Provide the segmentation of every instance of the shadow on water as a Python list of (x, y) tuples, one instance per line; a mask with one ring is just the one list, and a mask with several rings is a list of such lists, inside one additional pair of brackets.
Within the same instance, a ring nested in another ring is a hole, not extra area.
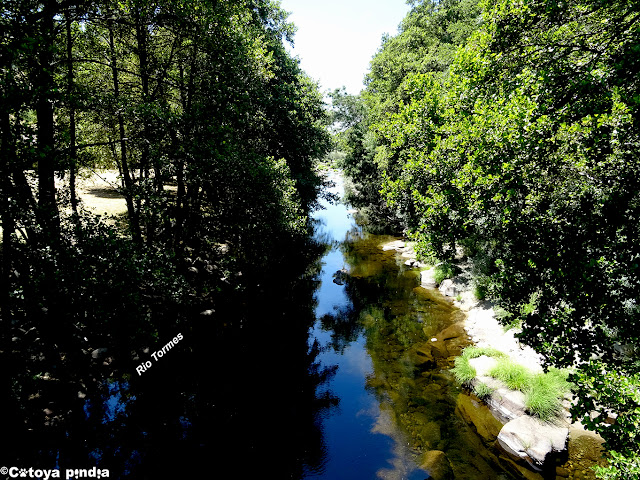
[[(53, 347), (41, 354), (40, 345), (15, 343), (9, 357), (13, 363), (2, 366), (7, 402), (4, 412), (8, 419), (4, 434), (12, 443), (4, 450), (0, 464), (25, 468), (55, 469), (92, 468), (109, 469), (110, 478), (160, 478), (223, 477), (232, 472), (234, 478), (263, 478), (266, 472), (273, 478), (302, 478), (306, 472), (319, 470), (324, 462), (326, 446), (319, 420), (324, 411), (334, 408), (338, 400), (328, 390), (319, 388), (335, 373), (335, 367), (319, 364), (320, 347), (308, 337), (315, 320), (315, 277), (324, 245), (311, 242), (305, 255), (297, 255), (291, 264), (280, 264), (267, 273), (247, 279), (245, 289), (223, 291), (218, 295), (213, 314), (165, 311), (154, 312), (153, 326), (158, 335), (137, 335), (147, 341), (127, 346), (93, 344), (88, 350), (60, 357)], [(97, 337), (89, 320), (84, 334), (90, 339)], [(40, 371), (38, 375), (24, 375), (24, 371)]]
[[(138, 333), (122, 345), (96, 345), (61, 357), (53, 346), (28, 337), (29, 325), (23, 325), (29, 345), (14, 342), (2, 373), (7, 395), (5, 436), (12, 441), (3, 453), (2, 464), (26, 468), (109, 468), (110, 478), (190, 478), (194, 476), (246, 478), (337, 479), (423, 479), (429, 476), (422, 464), (424, 453), (435, 450), (446, 452), (457, 479), (472, 478), (493, 479), (506, 478), (476, 436), (456, 414), (457, 388), (448, 371), (449, 357), (426, 364), (417, 357), (418, 349), (459, 315), (450, 303), (435, 293), (418, 287), (418, 272), (408, 270), (393, 252), (383, 252), (379, 245), (393, 238), (365, 234), (355, 223), (345, 204), (325, 201), (325, 209), (316, 213), (316, 233), (304, 254), (246, 281), (246, 288), (219, 292), (214, 312), (204, 315), (158, 308), (153, 314), (155, 335)], [(93, 339), (92, 324), (87, 321), (86, 336)], [(335, 196), (342, 187), (336, 177)], [(5, 337), (4, 346), (14, 340)], [(127, 334), (127, 325), (118, 326)]]

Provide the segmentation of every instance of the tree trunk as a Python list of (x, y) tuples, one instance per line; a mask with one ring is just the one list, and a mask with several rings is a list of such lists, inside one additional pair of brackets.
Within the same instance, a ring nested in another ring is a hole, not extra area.
[[(134, 202), (134, 188), (128, 164), (127, 151), (127, 141), (123, 115), (118, 107), (117, 120), (118, 118), (118, 129), (120, 148), (120, 164), (123, 181), (125, 197), (132, 236), (136, 243), (141, 243), (142, 239), (138, 212), (135, 207)], [(118, 76), (117, 59), (112, 21), (109, 22), (109, 38), (114, 98), (118, 104), (120, 93), (120, 88)]]
[(55, 177), (56, 161), (56, 155), (54, 133), (54, 113), (51, 95), (54, 89), (54, 82), (51, 70), (53, 66), (54, 24), (53, 19), (55, 12), (55, 2), (49, 1), (45, 3), (42, 21), (41, 37), (42, 47), (39, 52), (40, 62), (37, 63), (37, 70), (35, 77), (36, 104), (35, 106), (37, 123), (38, 205), (39, 221), (43, 230), (43, 236), (47, 245), (54, 246), (58, 244), (60, 239), (60, 222), (56, 199)]
[(78, 200), (76, 194), (76, 180), (77, 150), (75, 108), (74, 87), (73, 52), (72, 23), (70, 10), (67, 6), (66, 13), (67, 58), (67, 96), (70, 124), (69, 123), (70, 134), (69, 157), (69, 189), (71, 205), (74, 217), (77, 222), (78, 216)]
[(11, 189), (10, 174), (12, 160), (15, 154), (15, 146), (12, 140), (9, 110), (2, 109), (0, 121), (0, 130), (1, 134), (0, 143), (0, 158), (1, 164), (0, 179), (1, 185), (0, 200), (0, 204), (2, 227), (2, 258), (0, 276), (0, 317), (5, 321), (4, 325), (8, 326), (8, 320), (10, 317), (9, 291), (10, 293), (12, 265), (11, 261), (13, 257), (12, 248), (12, 240), (15, 229), (15, 224), (11, 204), (10, 193)]

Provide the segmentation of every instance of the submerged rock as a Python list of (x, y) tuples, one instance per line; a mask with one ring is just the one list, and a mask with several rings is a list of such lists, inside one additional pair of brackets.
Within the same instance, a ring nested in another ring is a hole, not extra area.
[(478, 434), (482, 437), (484, 441), (490, 443), (495, 441), (503, 427), (503, 423), (497, 419), (489, 408), (481, 402), (469, 395), (462, 393), (458, 395), (456, 408), (459, 415), (468, 423), (474, 425)]
[(437, 450), (432, 450), (425, 453), (423, 457), (422, 468), (427, 471), (434, 480), (453, 480), (454, 477), (450, 462), (447, 456), (444, 452)]

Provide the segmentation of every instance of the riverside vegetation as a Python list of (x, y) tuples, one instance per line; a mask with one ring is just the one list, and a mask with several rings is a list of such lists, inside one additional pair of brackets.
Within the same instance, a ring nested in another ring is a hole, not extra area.
[(549, 1), (483, 0), (415, 0), (396, 36), (385, 37), (371, 64), (366, 89), (356, 97), (337, 89), (332, 96), (337, 121), (336, 146), (343, 154), (334, 156), (351, 180), (350, 200), (377, 230), (407, 231), (422, 258), (430, 262), (452, 262), (460, 248), (471, 258), (476, 292), (502, 307), (504, 323), (521, 325), (520, 340), (543, 354), (547, 367), (570, 368), (575, 400), (572, 417), (603, 436), (609, 452), (609, 466), (596, 470), (600, 478), (639, 478), (640, 377), (639, 342), (640, 304), (640, 188), (640, 124), (640, 7), (636, 2), (588, 0)]
[[(245, 297), (273, 296), (265, 279), (274, 264), (286, 271), (279, 283), (306, 306), (311, 305), (314, 264), (324, 247), (310, 240), (312, 225), (308, 217), (324, 185), (314, 166), (329, 147), (326, 109), (317, 85), (304, 74), (285, 48), (295, 29), (276, 3), (266, 0), (243, 0), (230, 2), (143, 0), (109, 1), (3, 0), (0, 15), (0, 201), (2, 232), (0, 356), (7, 434), (13, 441), (5, 456), (22, 465), (79, 465), (90, 462), (108, 466), (112, 475), (155, 476), (153, 468), (171, 468), (166, 455), (182, 451), (181, 468), (195, 468), (210, 453), (198, 455), (212, 440), (203, 433), (212, 430), (231, 438), (242, 428), (227, 421), (251, 394), (238, 385), (232, 395), (224, 395), (237, 373), (227, 362), (229, 344), (240, 350), (255, 329), (237, 317), (252, 316)], [(284, 299), (277, 308), (290, 308), (294, 326), (282, 321), (281, 328), (296, 339), (280, 348), (281, 377), (295, 386), (290, 399), (299, 405), (300, 424), (313, 424), (313, 385), (300, 387), (301, 378), (323, 379), (322, 369), (312, 361), (318, 352), (306, 344), (313, 312)], [(80, 172), (97, 168), (117, 169), (121, 180), (118, 191), (126, 200), (126, 213), (114, 223), (83, 208), (75, 189)], [(180, 332), (185, 336), (170, 357), (140, 378), (134, 371), (151, 347), (164, 344)], [(299, 445), (287, 450), (295, 459), (282, 468), (298, 468), (307, 451), (320, 450)], [(138, 430), (129, 422), (113, 422), (132, 409), (140, 411)], [(213, 389), (201, 376), (207, 369), (225, 387)], [(213, 451), (227, 459), (236, 452), (230, 447), (225, 454), (217, 447)], [(215, 362), (229, 367), (220, 373)], [(282, 394), (292, 387), (282, 384)]]

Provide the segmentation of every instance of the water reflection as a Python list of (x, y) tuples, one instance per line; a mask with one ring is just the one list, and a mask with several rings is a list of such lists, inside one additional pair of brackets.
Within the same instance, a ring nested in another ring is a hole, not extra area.
[[(338, 365), (338, 371), (327, 387), (340, 399), (340, 407), (323, 419), (323, 429), (327, 447), (327, 460), (322, 471), (308, 477), (327, 479), (346, 478), (425, 479), (433, 465), (428, 459), (447, 458), (445, 466), (456, 479), (499, 479), (512, 477), (501, 466), (496, 455), (484, 446), (477, 435), (456, 412), (459, 389), (448, 370), (452, 363), (451, 352), (425, 360), (425, 350), (431, 355), (430, 339), (445, 328), (461, 320), (463, 314), (438, 292), (419, 287), (419, 272), (405, 267), (404, 261), (391, 251), (383, 251), (382, 245), (397, 237), (365, 234), (353, 221), (347, 229), (343, 219), (349, 217), (345, 206), (337, 206), (324, 212), (323, 225), (339, 225), (330, 252), (324, 256), (318, 294), (317, 321), (311, 333), (325, 348), (319, 359), (325, 365)], [(348, 272), (337, 286), (331, 279), (339, 270)], [(463, 346), (464, 339), (450, 343), (452, 351)], [(331, 214), (342, 216), (342, 220), (333, 218)]]
[[(89, 468), (93, 466), (110, 470), (110, 478), (182, 478), (226, 475), (231, 470), (237, 478), (262, 478), (267, 471), (274, 478), (300, 478), (323, 467), (327, 449), (319, 418), (338, 401), (328, 389), (320, 387), (334, 374), (335, 368), (319, 361), (320, 345), (308, 337), (315, 321), (317, 274), (324, 245), (312, 242), (293, 253), (290, 263), (282, 263), (269, 272), (254, 272), (241, 290), (230, 289), (217, 295), (214, 315), (202, 316), (197, 312), (160, 312), (153, 317), (156, 335), (148, 335), (145, 341), (72, 354), (37, 357), (38, 351), (13, 349), (13, 362), (5, 363), (3, 385), (16, 385), (4, 412), (9, 419), (4, 435), (12, 440), (3, 456), (5, 464), (29, 468)], [(155, 362), (148, 353), (157, 351), (180, 332), (185, 338)], [(136, 366), (149, 359), (153, 366), (139, 376)], [(43, 373), (32, 378), (23, 374), (26, 365)], [(84, 335), (95, 338), (89, 321)]]

